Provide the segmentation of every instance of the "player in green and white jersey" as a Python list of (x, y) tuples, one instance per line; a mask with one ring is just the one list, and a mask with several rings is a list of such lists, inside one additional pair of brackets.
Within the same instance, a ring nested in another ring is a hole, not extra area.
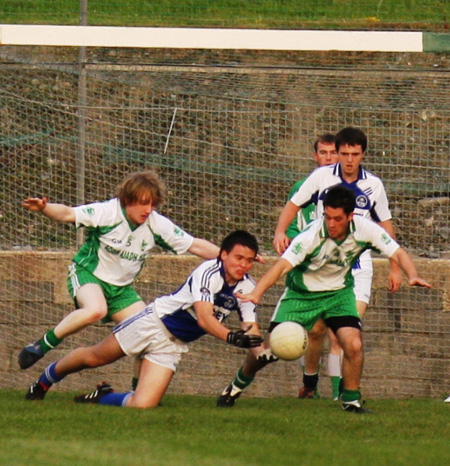
[[(338, 157), (335, 145), (335, 135), (329, 133), (325, 133), (316, 139), (313, 146), (314, 147), (313, 158), (317, 165), (317, 167), (320, 167), (332, 165), (338, 162)], [(290, 223), (286, 230), (287, 237), (291, 240), (312, 221), (316, 219), (315, 208), (317, 207), (312, 203), (299, 211), (296, 218)], [(294, 184), (288, 196), (288, 202), (300, 188), (307, 178), (303, 178)]]
[[(285, 251), (290, 241), (284, 231), (291, 220), (300, 211), (312, 204), (316, 206), (316, 215), (319, 219), (323, 214), (323, 197), (330, 186), (343, 185), (354, 191), (356, 198), (355, 214), (371, 219), (379, 224), (394, 238), (394, 232), (387, 197), (382, 181), (376, 176), (364, 169), (361, 164), (365, 155), (367, 144), (367, 137), (360, 129), (348, 127), (340, 131), (336, 136), (336, 145), (339, 163), (316, 169), (305, 181), (284, 207), (279, 219), (274, 238), (274, 246), (279, 255)], [(318, 379), (318, 370), (326, 329), (319, 323), (310, 334), (310, 343), (305, 358), (304, 384), (299, 393), (300, 398), (313, 398)], [(359, 316), (363, 317), (370, 300), (373, 269), (370, 251), (366, 251), (353, 266), (355, 282), (354, 292), (356, 297)], [(338, 398), (338, 392), (340, 376), (340, 359), (342, 351), (332, 333), (328, 331), (330, 339), (330, 349), (328, 361), (328, 373), (331, 377), (334, 400)], [(391, 270), (389, 274), (389, 289), (394, 292), (398, 290), (401, 284), (401, 272), (395, 262), (391, 261)]]
[[(337, 137), (330, 133), (325, 133), (316, 139), (313, 146), (314, 150), (313, 157), (318, 167), (333, 165), (338, 162), (338, 156), (335, 143)], [(330, 346), (328, 355), (327, 370), (331, 383), (334, 398), (338, 389), (341, 377), (341, 355), (342, 351), (333, 335), (331, 331), (328, 331)], [(308, 224), (316, 219), (316, 205), (312, 203), (300, 209), (293, 221), (291, 222), (286, 230), (286, 236), (291, 240), (301, 232)], [(312, 398), (319, 397), (317, 389), (311, 390), (305, 385), (305, 381), (308, 381), (311, 375), (315, 378), (317, 371), (316, 363), (317, 357), (313, 360), (312, 369), (313, 374), (309, 374), (305, 367), (305, 356), (301, 356), (300, 363), (303, 370), (304, 385), (299, 389), (299, 398)], [(327, 331), (326, 326), (320, 321), (310, 333), (310, 339), (316, 338), (319, 342), (320, 347), (322, 347), (323, 336)], [(305, 178), (294, 184), (288, 196), (289, 202), (301, 187), (307, 178)]]
[(432, 287), (429, 283), (420, 277), (410, 257), (388, 234), (384, 229), (370, 220), (354, 214), (356, 198), (353, 191), (343, 186), (336, 186), (329, 189), (323, 199), (324, 217), (313, 222), (295, 238), (279, 260), (263, 276), (249, 295), (236, 294), (243, 302), (250, 301), (258, 305), (264, 293), (282, 277), (287, 275), (287, 286), (275, 309), (269, 332), (278, 324), (285, 321), (296, 321), (309, 331), (320, 318), (332, 329), (344, 351), (342, 372), (343, 378), (342, 406), (344, 410), (360, 413), (368, 412), (362, 406), (359, 388), (363, 365), (363, 347), (361, 335), (361, 322), (357, 310), (353, 287), (352, 265), (365, 250), (374, 249), (383, 253), (395, 261), (408, 277), (410, 286)]
[(19, 355), (19, 364), (22, 369), (30, 367), (68, 336), (76, 333), (87, 326), (102, 319), (119, 323), (131, 315), (144, 309), (146, 304), (133, 288), (132, 283), (140, 272), (151, 249), (157, 245), (176, 254), (189, 252), (205, 259), (216, 259), (220, 248), (205, 240), (193, 237), (155, 210), (163, 202), (165, 194), (165, 186), (156, 173), (149, 171), (129, 175), (118, 188), (116, 197), (108, 201), (73, 207), (60, 204), (48, 203), (47, 198), (27, 198), (22, 205), (32, 211), (40, 212), (50, 219), (74, 224), (87, 229), (86, 240), (74, 257), (69, 270), (68, 287), (77, 309), (69, 314), (54, 328), (47, 331), (44, 336), (23, 348)]

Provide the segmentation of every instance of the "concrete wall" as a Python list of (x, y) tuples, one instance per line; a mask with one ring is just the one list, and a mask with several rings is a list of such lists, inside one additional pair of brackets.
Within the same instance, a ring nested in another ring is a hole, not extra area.
[[(441, 397), (448, 394), (450, 387), (450, 287), (448, 278), (449, 260), (415, 260), (422, 275), (433, 283), (433, 290), (404, 287), (396, 294), (389, 293), (386, 288), (388, 263), (385, 259), (374, 259), (375, 272), (372, 301), (364, 322), (364, 336), (366, 355), (362, 387), (365, 397)], [(66, 288), (66, 272), (72, 253), (34, 252), (0, 252), (0, 388), (26, 389), (48, 363), (60, 357), (76, 346), (95, 343), (109, 333), (109, 326), (95, 325), (68, 339), (33, 367), (24, 372), (18, 368), (17, 355), (21, 347), (40, 336), (74, 308)], [(189, 354), (185, 355), (170, 387), (170, 392), (216, 396), (229, 381), (240, 366), (246, 352), (206, 336), (191, 345)], [(147, 301), (177, 288), (200, 260), (191, 256), (152, 255), (137, 282), (137, 289)], [(266, 368), (248, 390), (248, 396), (296, 396), (301, 380), (298, 362), (279, 362)], [(57, 390), (87, 390), (104, 380), (112, 383), (119, 390), (128, 389), (131, 377), (132, 361), (125, 358), (113, 365), (71, 376), (58, 385)], [(268, 293), (259, 309), (260, 323), (267, 330), (271, 314), (284, 286), (281, 282)], [(330, 396), (329, 383), (325, 373), (326, 357), (325, 352), (320, 383), (321, 396)], [(252, 274), (257, 279), (274, 261), (275, 257), (269, 257), (265, 265), (256, 264)], [(232, 318), (227, 325), (237, 328), (238, 322)]]

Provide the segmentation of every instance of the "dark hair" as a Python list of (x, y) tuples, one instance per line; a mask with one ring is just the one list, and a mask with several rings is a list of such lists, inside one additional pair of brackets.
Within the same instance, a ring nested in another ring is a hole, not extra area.
[(355, 208), (356, 202), (356, 196), (352, 190), (344, 186), (340, 185), (337, 185), (330, 188), (326, 193), (323, 200), (323, 204), (324, 208), (327, 207), (338, 208), (342, 208), (347, 215), (353, 212)]
[(118, 187), (116, 191), (116, 197), (118, 197), (123, 207), (139, 202), (152, 202), (152, 205), (156, 208), (161, 205), (164, 200), (166, 190), (164, 184), (158, 175), (158, 174), (152, 171), (142, 171), (144, 172), (133, 173), (128, 176)]
[(315, 140), (314, 145), (314, 152), (317, 152), (319, 143), (326, 144), (335, 144), (336, 140), (336, 136), (334, 134), (330, 133), (326, 133), (321, 135)]
[(235, 245), (241, 245), (247, 247), (255, 252), (255, 257), (258, 253), (259, 249), (257, 239), (251, 234), (244, 230), (236, 230), (225, 237), (222, 242), (219, 255), (220, 256), (221, 252), (224, 251), (228, 253), (232, 250)]
[(339, 149), (342, 145), (346, 145), (353, 146), (360, 145), (363, 153), (366, 151), (367, 145), (367, 138), (364, 132), (359, 129), (350, 127), (346, 127), (337, 133), (336, 138), (336, 150), (339, 151)]

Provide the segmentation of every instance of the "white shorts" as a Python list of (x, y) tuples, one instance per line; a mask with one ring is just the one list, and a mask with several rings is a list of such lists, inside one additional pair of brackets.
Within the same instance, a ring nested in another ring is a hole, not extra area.
[(181, 354), (188, 351), (188, 346), (184, 343), (174, 337), (167, 329), (156, 314), (150, 303), (143, 311), (131, 316), (113, 328), (113, 332), (123, 352), (128, 356), (139, 356), (161, 366), (169, 368), (175, 372), (181, 358)]
[(354, 278), (354, 293), (356, 301), (361, 301), (369, 305), (371, 294), (371, 288), (373, 273), (373, 266), (370, 251), (366, 251), (360, 256), (358, 265), (352, 269), (352, 274)]

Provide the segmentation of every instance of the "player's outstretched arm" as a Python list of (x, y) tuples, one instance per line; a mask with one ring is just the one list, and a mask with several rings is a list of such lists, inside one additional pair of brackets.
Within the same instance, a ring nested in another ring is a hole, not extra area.
[(235, 293), (236, 296), (244, 302), (252, 302), (255, 304), (259, 303), (264, 293), (272, 286), (281, 278), (287, 274), (293, 267), (290, 262), (283, 258), (280, 258), (260, 279), (251, 293), (245, 294)]
[(274, 248), (279, 255), (283, 254), (289, 245), (290, 241), (286, 234), (286, 230), (299, 211), (299, 207), (291, 201), (288, 201), (283, 209), (282, 213), (280, 215), (277, 226), (275, 232), (273, 243)]
[[(390, 269), (388, 277), (388, 287), (389, 291), (394, 292), (398, 291), (400, 289), (402, 281), (402, 270), (399, 265), (395, 260), (390, 259)], [(391, 219), (378, 223), (388, 233), (391, 238), (395, 239), (395, 233), (393, 225)]]
[(247, 334), (246, 332), (252, 328), (251, 324), (245, 329), (239, 330), (235, 332), (231, 331), (216, 319), (213, 312), (214, 311), (213, 304), (208, 302), (198, 301), (194, 303), (194, 306), (198, 323), (201, 328), (211, 335), (228, 343), (243, 348), (249, 348), (258, 346), (263, 342), (263, 338), (259, 335), (255, 334)]
[(220, 248), (214, 244), (204, 239), (194, 238), (191, 246), (188, 251), (193, 254), (208, 260), (208, 259), (212, 259), (217, 258), (219, 254)]
[(47, 217), (53, 220), (70, 223), (75, 223), (75, 210), (71, 207), (61, 204), (48, 203), (48, 198), (46, 197), (41, 198), (28, 198), (23, 201), (22, 206), (34, 212), (41, 212)]
[(417, 270), (411, 258), (403, 248), (398, 248), (396, 252), (393, 254), (392, 259), (396, 261), (400, 266), (407, 276), (409, 280), (409, 286), (420, 286), (430, 288), (433, 286), (425, 280), (421, 278), (418, 274)]

